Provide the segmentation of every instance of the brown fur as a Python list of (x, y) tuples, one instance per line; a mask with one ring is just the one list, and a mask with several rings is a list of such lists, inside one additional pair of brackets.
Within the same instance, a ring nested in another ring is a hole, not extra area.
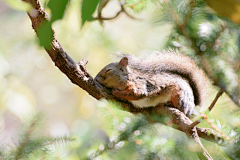
[(137, 58), (131, 55), (124, 55), (120, 62), (112, 63), (102, 69), (95, 78), (102, 85), (111, 89), (113, 94), (117, 97), (128, 100), (137, 107), (146, 107), (160, 103), (165, 103), (170, 101), (178, 108), (186, 114), (191, 114), (196, 104), (202, 106), (205, 101), (206, 96), (208, 92), (208, 86), (209, 82), (204, 73), (196, 64), (195, 62), (188, 57), (171, 51), (165, 51), (163, 52), (156, 52), (141, 58)]

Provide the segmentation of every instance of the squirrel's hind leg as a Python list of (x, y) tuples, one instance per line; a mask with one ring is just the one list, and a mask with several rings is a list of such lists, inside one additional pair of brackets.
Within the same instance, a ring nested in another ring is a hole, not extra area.
[(190, 117), (192, 113), (193, 113), (195, 109), (194, 98), (191, 88), (187, 87), (186, 87), (183, 89), (182, 89), (178, 87), (176, 87), (173, 91), (171, 98), (172, 103), (175, 108), (177, 108), (189, 117)]

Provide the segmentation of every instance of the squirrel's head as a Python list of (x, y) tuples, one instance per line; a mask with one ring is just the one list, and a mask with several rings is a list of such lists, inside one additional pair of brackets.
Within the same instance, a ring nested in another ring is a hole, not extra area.
[(103, 68), (97, 75), (94, 80), (95, 80), (102, 85), (106, 87), (111, 88), (122, 90), (125, 88), (128, 81), (128, 70), (129, 72), (128, 63), (128, 59), (127, 57), (123, 57), (120, 61), (121, 62), (112, 63)]

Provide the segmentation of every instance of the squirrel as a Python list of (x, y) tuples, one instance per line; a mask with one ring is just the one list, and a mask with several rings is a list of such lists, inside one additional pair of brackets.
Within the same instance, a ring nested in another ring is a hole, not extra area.
[(193, 114), (198, 114), (194, 106), (203, 106), (208, 92), (208, 79), (202, 69), (200, 69), (194, 61), (188, 57), (170, 50), (171, 51), (155, 52), (143, 58), (138, 58), (132, 55), (122, 55), (124, 56), (119, 62), (111, 63), (101, 70), (94, 79), (101, 85), (110, 89), (112, 94), (117, 97), (129, 101), (135, 107), (141, 108), (150, 107), (154, 107), (159, 104), (163, 104), (168, 102), (172, 102), (173, 106), (183, 112), (189, 117)]

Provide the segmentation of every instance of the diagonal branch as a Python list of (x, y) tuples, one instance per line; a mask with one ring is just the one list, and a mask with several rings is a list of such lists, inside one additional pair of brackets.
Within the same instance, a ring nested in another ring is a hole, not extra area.
[[(73, 83), (77, 85), (88, 92), (91, 95), (97, 99), (99, 99), (103, 97), (107, 98), (111, 98), (112, 97), (104, 92), (103, 93), (103, 88), (99, 85), (96, 84), (91, 76), (88, 72), (85, 67), (86, 63), (87, 63), (86, 60), (82, 60), (78, 63), (75, 63), (71, 58), (64, 50), (61, 45), (58, 41), (55, 34), (54, 30), (51, 28), (53, 35), (53, 39), (50, 43), (49, 41), (51, 47), (49, 48), (45, 48), (46, 52), (48, 53), (52, 60), (55, 64), (71, 81)], [(32, 23), (32, 26), (39, 37), (38, 30), (40, 26), (48, 21), (48, 16), (46, 12), (42, 7), (39, 1), (37, 0), (25, 0), (23, 1), (30, 3), (33, 7), (32, 11), (33, 10), (37, 11), (38, 14), (32, 15), (31, 14), (31, 10), (28, 14), (29, 17)]]
[[(219, 98), (224, 92), (225, 91), (221, 88), (212, 102), (208, 109), (209, 113), (210, 112), (216, 103)], [(203, 114), (202, 116), (201, 114), (201, 119), (200, 119), (196, 121), (191, 124), (191, 127), (193, 127), (197, 125), (204, 119), (205, 119), (204, 116), (205, 118), (205, 114)]]
[[(112, 95), (108, 91), (108, 90), (104, 88), (94, 80), (88, 72), (85, 66), (87, 64), (87, 60), (82, 60), (78, 63), (74, 62), (68, 54), (64, 50), (58, 41), (55, 34), (53, 29), (51, 28), (53, 35), (53, 39), (49, 43), (51, 47), (49, 48), (45, 48), (46, 52), (48, 53), (52, 60), (55, 64), (71, 81), (73, 83), (83, 89), (96, 99), (104, 98), (107, 99), (114, 99), (118, 101), (122, 104), (123, 108), (134, 114), (141, 113), (148, 117), (150, 122), (156, 121), (153, 117), (167, 116), (171, 118), (173, 123), (177, 125), (171, 127), (178, 129), (186, 133), (193, 129), (189, 127), (192, 122), (185, 114), (174, 108), (169, 108), (174, 106), (171, 104), (160, 105), (156, 107), (151, 107), (143, 109), (139, 109), (135, 108), (128, 102), (118, 99)], [(32, 23), (32, 26), (38, 37), (38, 29), (43, 23), (48, 21), (48, 16), (46, 12), (42, 7), (39, 0), (23, 0), (29, 3), (33, 6), (33, 9), (37, 11), (37, 16), (36, 14), (32, 15), (28, 13), (30, 19)], [(207, 140), (217, 143), (222, 137), (212, 132), (209, 134), (207, 130), (211, 130), (209, 129), (196, 128), (197, 134), (201, 137)], [(168, 125), (166, 122), (161, 121), (157, 121), (158, 122)]]

